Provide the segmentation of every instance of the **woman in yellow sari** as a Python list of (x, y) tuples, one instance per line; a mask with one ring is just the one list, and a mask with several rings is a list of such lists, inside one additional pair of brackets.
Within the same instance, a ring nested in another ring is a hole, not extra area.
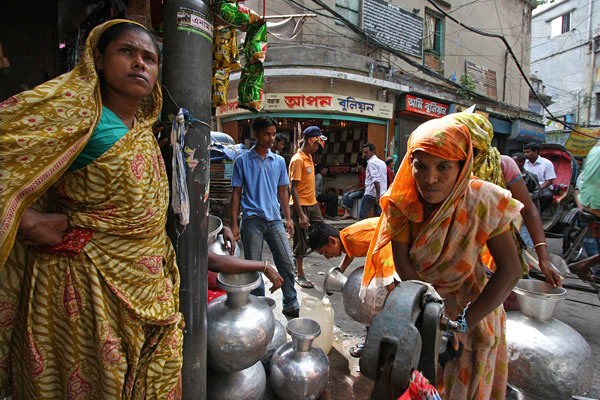
[(172, 246), (164, 230), (169, 194), (163, 160), (151, 127), (160, 112), (162, 100), (157, 78), (160, 59), (158, 46), (150, 33), (131, 21), (113, 20), (96, 27), (88, 37), (81, 61), (72, 71), (0, 103), (0, 285), (0, 383), (2, 394), (12, 391), (15, 398), (170, 399), (180, 398), (179, 384), (182, 361), (183, 319), (179, 311), (179, 275)]
[[(505, 326), (505, 313), (501, 305), (522, 273), (516, 248), (509, 229), (510, 223), (523, 206), (511, 197), (510, 192), (490, 183), (471, 178), (472, 164), (472, 145), (468, 129), (460, 122), (445, 118), (426, 122), (416, 129), (409, 138), (407, 154), (402, 163), (394, 184), (382, 198), (381, 203), (384, 212), (380, 218), (376, 233), (370, 245), (362, 284), (364, 289), (372, 280), (379, 285), (393, 284), (394, 266), (402, 280), (415, 279), (431, 283), (444, 299), (446, 314), (454, 320), (465, 310), (466, 332), (458, 334), (458, 340), (465, 346), (461, 356), (446, 363), (437, 388), (445, 399), (503, 399), (507, 380), (507, 352), (504, 334)], [(481, 255), (486, 244), (497, 265), (495, 273), (488, 281)], [(391, 241), (392, 247), (392, 259), (382, 250)]]

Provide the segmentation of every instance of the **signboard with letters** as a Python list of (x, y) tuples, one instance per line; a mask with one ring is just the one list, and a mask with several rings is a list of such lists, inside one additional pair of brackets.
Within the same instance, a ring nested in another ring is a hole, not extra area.
[(497, 99), (497, 94), (496, 71), (490, 69), (484, 66), (467, 61), (465, 61), (466, 65), (466, 73), (470, 81), (475, 85), (474, 92), (493, 99)]
[(521, 119), (516, 119), (512, 121), (511, 133), (510, 138), (514, 140), (518, 140), (526, 142), (533, 142), (542, 143), (545, 138), (545, 130), (543, 124), (532, 121)]
[[(263, 99), (263, 107), (262, 111), (268, 112), (297, 111), (308, 111), (331, 112), (360, 115), (359, 116), (389, 119), (393, 118), (393, 104), (358, 98), (350, 96), (325, 93), (267, 93)], [(249, 113), (247, 110), (239, 109), (237, 100), (228, 100), (227, 105), (216, 108), (216, 116), (226, 116), (244, 113)]]
[(423, 18), (388, 2), (381, 0), (363, 0), (363, 25), (366, 32), (371, 36), (375, 38), (382, 43), (396, 50), (418, 57), (422, 57)]
[(577, 132), (572, 131), (564, 146), (573, 156), (586, 157), (589, 152), (593, 146), (597, 143), (600, 136), (600, 129), (598, 128), (588, 129), (576, 126), (576, 130), (590, 136), (584, 136)]
[(444, 104), (434, 102), (434, 101), (421, 98), (407, 94), (401, 98), (400, 111), (406, 111), (423, 115), (436, 118), (442, 117), (448, 114), (449, 106)]

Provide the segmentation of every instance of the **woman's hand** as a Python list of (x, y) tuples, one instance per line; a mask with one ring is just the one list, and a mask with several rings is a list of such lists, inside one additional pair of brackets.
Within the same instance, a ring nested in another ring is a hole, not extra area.
[(267, 265), (265, 272), (266, 277), (271, 281), (273, 285), (270, 289), (271, 294), (272, 293), (281, 287), (283, 283), (283, 279), (279, 274), (277, 270), (271, 265)]
[(558, 286), (562, 286), (561, 278), (559, 274), (552, 265), (548, 259), (542, 260), (540, 256), (539, 267), (542, 273), (545, 277), (547, 282), (551, 284), (554, 287)]
[(18, 231), (17, 238), (27, 245), (55, 245), (61, 242), (68, 229), (68, 218), (65, 214), (45, 213), (40, 213), (30, 208), (26, 210), (21, 219)]

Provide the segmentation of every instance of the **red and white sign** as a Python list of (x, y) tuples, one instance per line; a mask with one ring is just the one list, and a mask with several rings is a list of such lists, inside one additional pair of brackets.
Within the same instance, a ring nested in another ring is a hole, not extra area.
[(449, 106), (431, 101), (407, 94), (405, 96), (406, 98), (404, 106), (404, 111), (408, 111), (437, 118), (443, 117), (448, 114)]

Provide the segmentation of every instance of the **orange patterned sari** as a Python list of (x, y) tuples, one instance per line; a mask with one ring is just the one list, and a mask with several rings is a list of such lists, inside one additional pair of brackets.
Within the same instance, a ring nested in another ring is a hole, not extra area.
[[(137, 125), (92, 163), (78, 170), (66, 172), (67, 168), (85, 146), (99, 119), (101, 106), (98, 76), (93, 63), (92, 51), (103, 31), (119, 21), (109, 21), (93, 30), (88, 38), (84, 55), (73, 71), (13, 97), (0, 104), (0, 157), (2, 180), (0, 186), (1, 216), (0, 225), (0, 391), (4, 394), (12, 390), (16, 398), (121, 399), (176, 399), (179, 395), (178, 385), (182, 363), (183, 319), (179, 311), (179, 276), (173, 249), (165, 231), (169, 191), (163, 160), (151, 128), (161, 109), (162, 101), (159, 84), (136, 112)], [(53, 247), (25, 247), (15, 238), (21, 216), (28, 207), (69, 215), (69, 231), (61, 244)]]
[[(373, 280), (380, 285), (391, 284), (394, 265), (388, 251), (382, 251), (391, 241), (402, 241), (410, 224), (423, 224), (420, 230), (411, 241), (409, 256), (416, 271), (423, 281), (431, 283), (444, 299), (446, 312), (450, 318), (455, 319), (468, 303), (476, 300), (487, 282), (481, 253), (488, 239), (505, 231), (511, 221), (519, 212), (522, 205), (511, 197), (510, 192), (490, 183), (470, 178), (472, 165), (472, 147), (469, 133), (464, 124), (450, 119), (427, 121), (412, 133), (408, 143), (408, 150), (393, 185), (382, 198), (381, 203), (383, 211), (376, 233), (370, 245), (362, 284), (364, 289)], [(459, 338), (465, 347), (462, 356), (447, 363), (441, 375), (443, 379), (437, 385), (444, 399), (504, 399), (507, 376), (507, 354), (504, 332), (505, 313), (501, 305)], [(427, 221), (423, 220), (423, 208), (411, 170), (412, 155), (418, 149), (438, 157), (464, 163), (451, 194), (433, 213)]]

